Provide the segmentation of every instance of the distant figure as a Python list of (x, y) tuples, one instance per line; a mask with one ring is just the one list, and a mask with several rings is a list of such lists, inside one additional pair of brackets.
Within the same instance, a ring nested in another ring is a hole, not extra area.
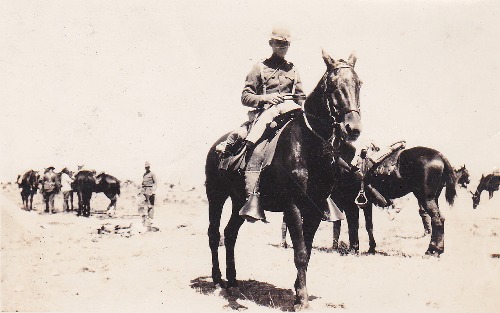
[(151, 230), (151, 221), (154, 217), (154, 212), (155, 194), (157, 187), (157, 179), (154, 173), (150, 169), (150, 163), (145, 161), (145, 172), (143, 176), (142, 186), (141, 191), (145, 199), (145, 203), (139, 209), (139, 213), (142, 217), (144, 226), (149, 230)]
[(69, 170), (66, 167), (61, 170), (61, 190), (63, 194), (63, 209), (66, 213), (70, 211), (68, 202), (71, 201), (71, 210), (73, 210), (73, 191), (71, 185), (73, 181), (73, 179)]
[(53, 166), (49, 166), (46, 170), (43, 176), (42, 181), (42, 193), (44, 201), (46, 206), (45, 213), (56, 213), (54, 207), (54, 199), (55, 195), (59, 190), (57, 175), (54, 171), (55, 168)]

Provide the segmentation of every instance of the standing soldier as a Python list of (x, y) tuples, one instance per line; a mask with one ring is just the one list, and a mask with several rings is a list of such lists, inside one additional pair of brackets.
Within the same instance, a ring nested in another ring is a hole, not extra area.
[(67, 212), (69, 212), (69, 203), (67, 202), (71, 201), (71, 207), (73, 210), (73, 191), (71, 185), (73, 181), (73, 179), (70, 174), (69, 170), (66, 167), (61, 170), (61, 190), (63, 194), (63, 210)]
[(53, 166), (49, 166), (46, 170), (43, 176), (42, 181), (42, 193), (44, 201), (46, 205), (45, 213), (55, 213), (54, 204), (54, 199), (55, 195), (58, 191), (59, 186), (57, 180), (57, 174), (53, 172), (55, 168)]
[(154, 216), (154, 210), (155, 194), (157, 186), (157, 181), (156, 177), (154, 173), (150, 171), (150, 163), (145, 161), (145, 172), (143, 176), (142, 187), (141, 192), (145, 198), (145, 203), (146, 209), (143, 205), (139, 208), (139, 212), (142, 216), (144, 225), (150, 232), (151, 228), (151, 220)]

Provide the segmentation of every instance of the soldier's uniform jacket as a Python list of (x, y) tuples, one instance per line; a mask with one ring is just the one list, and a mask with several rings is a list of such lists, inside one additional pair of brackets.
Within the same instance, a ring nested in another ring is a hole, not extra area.
[(157, 183), (156, 177), (154, 173), (150, 171), (151, 172), (147, 172), (143, 175), (142, 190), (143, 193), (149, 195), (154, 194), (156, 189)]
[(255, 108), (259, 108), (266, 103), (262, 102), (263, 95), (272, 93), (291, 94), (294, 92), (297, 95), (305, 95), (303, 91), (302, 83), (298, 72), (293, 63), (287, 61), (279, 58), (272, 57), (254, 65), (252, 69), (246, 78), (245, 85), (242, 94), (241, 100), (243, 105)]
[(42, 179), (42, 192), (51, 192), (55, 191), (58, 186), (57, 185), (57, 175), (53, 172), (49, 172), (45, 173)]

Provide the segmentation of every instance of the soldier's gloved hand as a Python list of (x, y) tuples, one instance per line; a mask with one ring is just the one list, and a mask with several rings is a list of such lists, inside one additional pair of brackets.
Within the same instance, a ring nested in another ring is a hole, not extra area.
[(276, 93), (271, 94), (263, 95), (262, 100), (265, 104), (269, 104), (270, 106), (278, 104), (284, 102), (284, 97), (282, 94)]

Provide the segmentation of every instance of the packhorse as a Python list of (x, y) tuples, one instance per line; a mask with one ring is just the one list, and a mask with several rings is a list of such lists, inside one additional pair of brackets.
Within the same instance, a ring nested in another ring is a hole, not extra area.
[[(275, 153), (272, 162), (262, 171), (260, 179), (260, 199), (262, 207), (268, 211), (283, 212), (285, 222), (289, 228), (294, 250), (294, 261), (297, 271), (295, 283), (295, 306), (297, 310), (308, 307), (308, 294), (306, 284), (306, 274), (311, 252), (313, 239), (327, 207), (327, 198), (333, 186), (333, 177), (324, 173), (332, 171), (334, 166), (330, 155), (324, 153), (324, 145), (337, 146), (343, 141), (357, 140), (361, 131), (361, 121), (359, 101), (361, 82), (354, 70), (356, 58), (353, 53), (347, 61), (333, 59), (323, 51), (323, 58), (327, 69), (317, 85), (304, 102), (298, 115), (284, 126), (276, 145)], [(238, 213), (246, 202), (244, 176), (237, 172), (219, 169), (219, 159), (215, 147), (226, 138), (227, 134), (217, 140), (208, 152), (205, 169), (206, 179), (206, 190), (209, 206), (209, 222), (208, 235), (212, 258), (212, 277), (214, 283), (226, 288), (237, 287), (234, 249), (239, 229), (245, 221)], [(228, 223), (224, 230), (224, 242), (226, 249), (226, 273), (227, 283), (223, 282), (219, 264), (218, 252), (220, 237), (220, 221), (224, 203), (230, 197), (232, 202), (232, 213)]]
[[(429, 222), (425, 220), (430, 217), (431, 236), (429, 245), (425, 254), (438, 256), (444, 252), (444, 218), (439, 210), (438, 199), (444, 187), (446, 187), (445, 198), (448, 203), (452, 205), (456, 196), (456, 179), (453, 168), (447, 159), (438, 151), (425, 147), (415, 147), (402, 150), (397, 158), (396, 167), (390, 174), (385, 173), (381, 174), (376, 170), (381, 164), (376, 162), (364, 178), (365, 184), (370, 183), (385, 199), (394, 200), (412, 192), (417, 199), (424, 226)], [(355, 250), (359, 249), (358, 229), (359, 225), (359, 209), (355, 202), (356, 195), (359, 191), (360, 185), (350, 173), (343, 173), (332, 192), (332, 197), (338, 206), (345, 211), (349, 229), (350, 248)], [(373, 224), (371, 220), (372, 212), (372, 204), (377, 202), (370, 193), (366, 193), (368, 200), (367, 206), (363, 207), (369, 236), (369, 252), (375, 252), (376, 244), (373, 235)], [(334, 243), (340, 233), (340, 222), (334, 222)]]
[(33, 197), (37, 192), (39, 188), (40, 176), (38, 172), (33, 170), (28, 170), (24, 175), (18, 175), (17, 180), (18, 187), (21, 188), (22, 205), (22, 209), (29, 211), (33, 210)]
[(483, 191), (488, 191), (490, 200), (493, 196), (494, 191), (498, 191), (500, 183), (500, 173), (492, 173), (485, 176), (483, 174), (475, 192), (473, 194), (471, 191), (473, 203), (473, 209), (476, 209), (480, 202), (480, 196)]
[(117, 196), (120, 195), (120, 181), (115, 177), (106, 173), (101, 173), (96, 176), (96, 184), (94, 192), (99, 193), (104, 193), (111, 201), (107, 208), (108, 213), (116, 211)]
[(120, 181), (113, 176), (105, 173), (101, 173), (96, 176), (94, 171), (82, 170), (76, 174), (72, 187), (75, 192), (77, 192), (79, 205), (77, 213), (78, 216), (82, 215), (85, 217), (90, 217), (90, 202), (93, 192), (99, 193), (101, 192), (105, 194), (111, 201), (107, 208), (107, 212), (110, 213), (112, 209), (116, 209), (117, 196), (120, 195)]

